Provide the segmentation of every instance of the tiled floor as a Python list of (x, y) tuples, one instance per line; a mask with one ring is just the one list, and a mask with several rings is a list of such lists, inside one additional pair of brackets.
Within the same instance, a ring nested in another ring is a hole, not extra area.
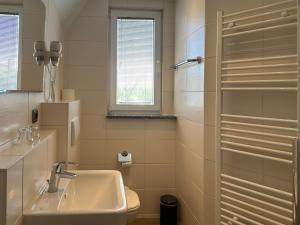
[(145, 223), (143, 222), (135, 222), (131, 224), (128, 225), (160, 225), (160, 224), (156, 222), (156, 223), (149, 222), (151, 223), (147, 222)]
[(127, 225), (160, 225), (160, 223), (158, 219), (138, 219), (133, 223)]

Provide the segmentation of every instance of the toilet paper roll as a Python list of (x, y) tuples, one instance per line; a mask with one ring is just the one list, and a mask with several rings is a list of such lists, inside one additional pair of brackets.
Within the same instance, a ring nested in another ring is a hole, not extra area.
[(65, 101), (71, 101), (75, 100), (75, 90), (73, 89), (63, 89), (62, 92), (62, 100)]
[(121, 165), (121, 167), (130, 167), (132, 164), (132, 157), (131, 153), (130, 153), (125, 150), (121, 151), (123, 152), (118, 153), (118, 161)]
[(121, 163), (121, 167), (130, 167), (132, 165), (132, 161), (128, 162), (123, 162)]

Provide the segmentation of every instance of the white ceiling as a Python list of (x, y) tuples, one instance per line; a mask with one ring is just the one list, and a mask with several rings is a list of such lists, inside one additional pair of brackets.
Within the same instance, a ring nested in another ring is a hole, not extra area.
[(60, 17), (63, 25), (66, 29), (70, 26), (86, 4), (87, 2), (87, 0), (54, 0)]

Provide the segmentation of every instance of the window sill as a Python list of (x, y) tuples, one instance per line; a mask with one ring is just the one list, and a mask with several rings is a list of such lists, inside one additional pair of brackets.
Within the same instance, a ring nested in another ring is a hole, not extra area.
[(108, 119), (155, 119), (172, 120), (177, 120), (177, 117), (173, 115), (125, 115), (109, 114), (105, 117)]

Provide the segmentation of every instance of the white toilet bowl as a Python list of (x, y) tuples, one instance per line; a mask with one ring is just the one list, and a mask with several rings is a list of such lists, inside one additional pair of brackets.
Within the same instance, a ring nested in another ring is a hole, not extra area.
[(127, 205), (128, 210), (127, 213), (127, 224), (129, 224), (135, 220), (137, 216), (139, 208), (140, 208), (140, 201), (138, 196), (136, 192), (135, 192), (129, 188), (125, 186), (125, 190)]

